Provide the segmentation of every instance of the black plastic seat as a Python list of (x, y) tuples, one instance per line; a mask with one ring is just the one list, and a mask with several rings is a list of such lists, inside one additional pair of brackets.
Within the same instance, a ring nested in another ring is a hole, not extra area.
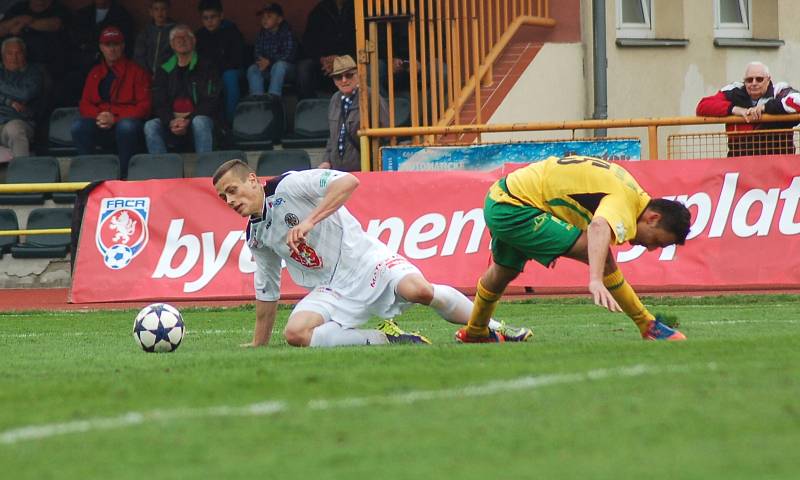
[(77, 150), (73, 142), (71, 130), (73, 122), (81, 116), (78, 107), (64, 107), (54, 109), (49, 118), (48, 135), (48, 145), (47, 150), (48, 154), (56, 156), (71, 156), (77, 154)]
[[(26, 235), (24, 241), (11, 247), (11, 253), (14, 258), (60, 258), (66, 256), (71, 244), (71, 234), (46, 234), (44, 235)], [(69, 228), (72, 224), (72, 208), (38, 208), (31, 211), (27, 223), (27, 229), (38, 229)]]
[(238, 104), (235, 112), (232, 126), (229, 136), (229, 143), (232, 149), (249, 150), (268, 150), (273, 148), (274, 144), (279, 142), (283, 131), (283, 110), (280, 104), (267, 101), (255, 100), (245, 100)]
[(128, 172), (127, 180), (138, 180), (180, 178), (184, 178), (184, 163), (181, 155), (174, 153), (167, 153), (165, 154), (137, 154), (131, 157)]
[(328, 112), (330, 101), (329, 99), (303, 99), (298, 102), (296, 107), (293, 132), (283, 137), (282, 144), (284, 148), (320, 148), (325, 147), (329, 135)]
[(244, 152), (240, 150), (227, 150), (223, 151), (216, 151), (198, 154), (197, 157), (197, 162), (193, 177), (212, 177), (217, 168), (228, 160), (237, 159), (247, 162), (246, 156)]
[(272, 151), (267, 151), (262, 153), (259, 158), (257, 168), (257, 176), (277, 176), (291, 170), (299, 171), (300, 170), (306, 170), (311, 168), (309, 154), (304, 150), (276, 150)]
[[(115, 155), (83, 155), (72, 157), (68, 171), (64, 181), (67, 182), (90, 182), (106, 180), (116, 180), (120, 179), (120, 166), (118, 157)], [(66, 192), (56, 192), (52, 194), (54, 202), (59, 203), (73, 203), (77, 194)]]
[[(19, 226), (18, 219), (14, 210), (10, 209), (0, 209), (0, 231), (18, 230)], [(17, 244), (19, 237), (15, 235), (11, 236), (4, 236), (0, 236), (0, 258), (4, 253), (8, 253), (13, 245)]]
[[(38, 157), (33, 156), (29, 157), (18, 157), (11, 160), (8, 167), (6, 179), (6, 183), (10, 184), (25, 183), (56, 183), (60, 182), (60, 172), (58, 162), (56, 158), (49, 156), (44, 156)], [(20, 193), (16, 194), (0, 194), (0, 204), (34, 205), (43, 203), (45, 199), (49, 194), (45, 193)]]

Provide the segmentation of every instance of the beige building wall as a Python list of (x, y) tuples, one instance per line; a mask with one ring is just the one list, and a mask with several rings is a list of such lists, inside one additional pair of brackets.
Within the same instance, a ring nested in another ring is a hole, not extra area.
[[(576, 43), (546, 43), (520, 77), (514, 88), (508, 94), (487, 123), (518, 123), (564, 121), (585, 118), (586, 95), (585, 80), (583, 74), (583, 45)], [(507, 132), (509, 133), (487, 134), (483, 136), (484, 140), (491, 142), (560, 138), (571, 135), (571, 132)]]
[[(752, 0), (752, 29), (754, 39), (782, 40), (785, 44), (777, 48), (741, 47), (715, 47), (713, 0), (653, 0), (653, 25), (656, 39), (686, 39), (689, 44), (677, 47), (655, 46), (634, 47), (617, 45), (616, 0), (606, 0), (606, 26), (608, 73), (608, 119), (658, 117), (693, 116), (698, 99), (715, 92), (722, 86), (742, 78), (746, 64), (757, 59), (769, 66), (774, 80), (787, 82), (800, 89), (800, 0)], [(581, 0), (582, 44), (546, 44), (492, 118), (491, 123), (525, 122), (590, 119), (593, 113), (592, 16), (592, 0)], [(665, 127), (659, 129), (659, 158), (666, 158), (666, 139), (668, 134), (704, 131), (721, 131), (723, 126), (703, 126)], [(643, 157), (647, 156), (648, 148), (646, 128), (608, 130), (610, 136), (636, 136), (641, 138)], [(526, 136), (522, 134), (508, 135), (507, 139), (554, 137), (551, 133)], [(542, 75), (550, 80), (542, 85)]]

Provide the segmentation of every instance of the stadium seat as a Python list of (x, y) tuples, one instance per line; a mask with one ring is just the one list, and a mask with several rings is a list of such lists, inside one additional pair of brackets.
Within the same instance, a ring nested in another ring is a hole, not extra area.
[[(27, 235), (24, 241), (11, 247), (11, 253), (14, 258), (60, 258), (66, 256), (71, 244), (71, 234), (47, 234), (45, 235)], [(32, 210), (28, 218), (27, 229), (37, 229), (70, 228), (72, 223), (72, 208), (38, 208)]]
[(137, 154), (131, 157), (129, 165), (128, 175), (127, 180), (134, 180), (163, 179), (170, 178), (183, 178), (184, 174), (184, 168), (183, 159), (179, 154), (173, 153), (167, 153), (165, 154)]
[(295, 112), (293, 133), (284, 136), (282, 142), (283, 148), (320, 148), (325, 147), (329, 134), (328, 115), (329, 99), (303, 99), (297, 103)]
[(257, 172), (257, 176), (276, 176), (291, 170), (306, 170), (311, 168), (309, 154), (304, 150), (276, 150), (272, 151), (266, 151), (261, 154), (258, 161)]
[[(115, 155), (80, 155), (72, 158), (70, 164), (65, 180), (65, 182), (91, 182), (105, 180), (116, 180), (120, 178), (120, 166), (118, 157)], [(56, 192), (52, 194), (54, 202), (59, 203), (73, 203), (77, 194), (66, 192)]]
[[(11, 160), (8, 167), (6, 179), (6, 183), (10, 184), (27, 183), (56, 183), (60, 181), (60, 172), (58, 162), (56, 158), (49, 156), (33, 157), (18, 157)], [(17, 194), (0, 194), (0, 204), (15, 204), (20, 205), (25, 204), (29, 205), (42, 204), (49, 194), (45, 193), (21, 193)]]
[[(0, 209), (0, 231), (17, 230), (19, 229), (18, 219), (14, 210), (10, 209)], [(19, 237), (15, 235), (16, 236), (0, 236), (0, 257), (5, 253), (9, 252), (12, 246), (18, 242)]]
[(81, 116), (77, 107), (65, 107), (63, 108), (56, 108), (51, 114), (49, 119), (48, 136), (48, 146), (47, 151), (49, 155), (60, 156), (71, 156), (77, 154), (77, 150), (74, 145), (71, 132), (73, 121)]
[(274, 143), (279, 141), (283, 132), (283, 110), (281, 104), (258, 100), (246, 100), (240, 102), (237, 106), (228, 140), (231, 147), (235, 149), (248, 150), (268, 150), (273, 148)]
[(223, 151), (217, 151), (199, 154), (197, 156), (197, 162), (193, 177), (212, 177), (217, 168), (225, 162), (234, 159), (238, 159), (243, 160), (246, 164), (247, 160), (245, 153), (240, 150), (227, 150)]

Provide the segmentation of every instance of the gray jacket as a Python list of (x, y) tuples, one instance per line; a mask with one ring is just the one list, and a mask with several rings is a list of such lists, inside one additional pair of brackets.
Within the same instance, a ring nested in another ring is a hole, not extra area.
[(169, 35), (170, 31), (176, 24), (170, 19), (167, 24), (160, 27), (155, 25), (152, 21), (148, 23), (143, 31), (137, 36), (135, 46), (133, 60), (154, 75), (157, 67), (164, 63), (172, 56), (173, 52), (169, 44)]
[[(346, 134), (343, 157), (339, 157), (338, 146), (339, 131), (341, 126), (342, 106), (342, 96), (341, 92), (335, 92), (331, 98), (328, 111), (329, 136), (322, 162), (329, 162), (332, 169), (343, 171), (359, 171), (361, 167), (359, 138), (357, 133), (360, 127), (360, 117), (358, 92), (355, 92), (353, 104), (348, 113), (346, 124)], [(379, 112), (379, 125), (384, 128), (389, 126), (388, 102), (381, 96)]]
[[(15, 119), (24, 120), (33, 126), (36, 115), (42, 99), (43, 89), (43, 77), (41, 69), (36, 65), (28, 65), (23, 70), (12, 72), (6, 70), (0, 66), (0, 123), (6, 123)], [(23, 103), (28, 107), (20, 113), (10, 105), (15, 101)]]

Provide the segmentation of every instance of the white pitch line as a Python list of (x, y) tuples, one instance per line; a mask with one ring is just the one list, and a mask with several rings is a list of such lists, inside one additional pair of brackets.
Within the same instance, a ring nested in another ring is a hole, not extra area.
[[(52, 337), (58, 336), (65, 337), (79, 337), (107, 335), (107, 332), (101, 331), (70, 331), (68, 332), (40, 332), (18, 333), (0, 333), (0, 338), (23, 338)], [(252, 330), (244, 329), (233, 330), (217, 329), (195, 330), (187, 329), (185, 335), (189, 336), (206, 335), (220, 335), (246, 333), (250, 333)]]
[[(485, 396), (514, 391), (530, 390), (553, 385), (578, 383), (617, 378), (628, 378), (666, 371), (687, 371), (691, 366), (654, 367), (645, 365), (634, 365), (625, 367), (606, 369), (597, 369), (579, 373), (549, 374), (522, 377), (457, 388), (436, 390), (419, 390), (398, 394), (364, 397), (353, 397), (334, 400), (311, 400), (304, 407), (309, 410), (326, 410), (352, 408), (381, 404), (411, 404), (424, 401)], [(61, 435), (122, 428), (154, 421), (166, 422), (196, 418), (247, 416), (270, 416), (287, 410), (291, 407), (284, 401), (266, 401), (238, 407), (223, 405), (205, 408), (158, 410), (143, 412), (130, 412), (114, 417), (101, 417), (67, 422), (25, 426), (0, 432), (0, 443), (10, 444), (43, 439)], [(710, 370), (716, 370), (716, 364), (708, 363), (699, 367)]]

